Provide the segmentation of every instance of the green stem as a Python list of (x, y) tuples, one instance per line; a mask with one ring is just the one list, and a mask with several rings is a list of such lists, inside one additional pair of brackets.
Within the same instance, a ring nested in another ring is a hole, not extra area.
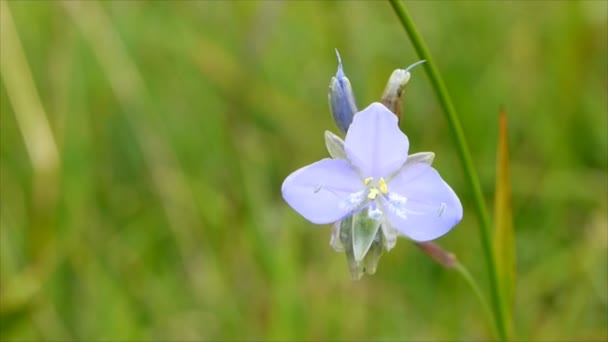
[(496, 326), (501, 340), (507, 341), (507, 334), (505, 320), (503, 316), (502, 303), (499, 297), (498, 282), (498, 276), (496, 270), (496, 263), (492, 247), (492, 229), (479, 182), (459, 118), (455, 110), (444, 83), (437, 69), (433, 60), (406, 9), (402, 2), (398, 0), (389, 0), (394, 10), (417, 52), (419, 58), (426, 60), (425, 67), (435, 92), (445, 113), (456, 144), (457, 149), (469, 187), (472, 193), (474, 203), (481, 230), (481, 243), (487, 263), (491, 297)]
[(477, 283), (468, 270), (465, 266), (458, 262), (452, 267), (457, 271), (458, 271), (470, 287), (475, 294), (479, 301), (483, 309), (493, 333), (496, 334), (496, 326), (493, 324), (492, 319), (493, 315), (487, 302)]

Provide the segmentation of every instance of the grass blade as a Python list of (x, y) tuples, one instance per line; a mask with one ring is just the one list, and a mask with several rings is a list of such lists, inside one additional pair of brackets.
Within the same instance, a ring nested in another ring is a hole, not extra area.
[(496, 325), (500, 340), (507, 340), (506, 325), (503, 315), (502, 302), (499, 297), (498, 278), (492, 243), (492, 228), (477, 173), (474, 167), (471, 155), (461, 123), (442, 78), (422, 38), (418, 32), (404, 4), (399, 0), (388, 0), (406, 32), (420, 59), (427, 60), (424, 65), (434, 90), (443, 109), (454, 139), (455, 146), (462, 164), (465, 177), (473, 197), (473, 202), (480, 225), (480, 232), (481, 244), (487, 266), (491, 301)]
[(512, 332), (512, 316), (516, 274), (515, 270), (516, 266), (515, 261), (515, 241), (512, 217), (510, 167), (509, 158), (507, 116), (505, 110), (501, 109), (499, 115), (499, 124), (497, 156), (496, 183), (494, 205), (494, 217), (495, 231), (493, 244), (499, 283), (499, 297), (502, 302), (503, 316), (506, 322), (507, 333)]

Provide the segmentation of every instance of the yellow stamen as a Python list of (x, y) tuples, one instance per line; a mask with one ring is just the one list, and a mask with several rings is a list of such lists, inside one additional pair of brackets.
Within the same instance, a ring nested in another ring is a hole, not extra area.
[(366, 178), (364, 181), (364, 182), (366, 186), (370, 184), (373, 180), (373, 177), (368, 177), (370, 178)]
[(369, 192), (367, 197), (372, 200), (374, 200), (377, 196), (379, 193), (378, 189), (376, 188), (371, 188)]
[(387, 194), (388, 192), (388, 187), (384, 179), (385, 178), (380, 178), (378, 185), (379, 189), (382, 194)]

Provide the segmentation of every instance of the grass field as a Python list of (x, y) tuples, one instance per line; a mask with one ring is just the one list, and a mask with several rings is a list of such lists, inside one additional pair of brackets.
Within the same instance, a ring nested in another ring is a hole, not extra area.
[[(338, 66), (333, 48), (338, 48), (361, 108), (379, 99), (391, 72), (419, 60), (389, 4), (382, 1), (1, 1), (0, 174), (0, 336), (3, 341), (251, 340), (368, 341), (421, 341), (484, 340), (492, 337), (482, 306), (458, 273), (442, 268), (404, 238), (381, 259), (376, 275), (352, 282), (345, 257), (329, 247), (330, 227), (314, 226), (295, 213), (281, 198), (281, 181), (295, 169), (327, 156), (323, 139), (325, 129), (338, 133), (327, 106), (327, 87)], [(514, 338), (523, 341), (607, 341), (608, 335), (608, 3), (604, 1), (479, 2), (475, 1), (406, 1), (406, 5), (430, 49), (460, 115), (489, 209), (493, 201), (499, 107), (504, 106), (509, 122), (517, 264)], [(459, 257), (487, 293), (487, 273), (479, 239), (479, 227), (448, 126), (423, 68), (415, 69), (405, 91), (402, 127), (410, 139), (412, 152), (435, 151), (435, 166), (459, 195), (464, 207), (464, 220), (438, 243)]]

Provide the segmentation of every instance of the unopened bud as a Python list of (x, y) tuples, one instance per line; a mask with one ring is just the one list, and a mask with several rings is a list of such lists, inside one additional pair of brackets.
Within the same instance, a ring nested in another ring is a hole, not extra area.
[(455, 267), (457, 263), (457, 259), (455, 255), (445, 250), (438, 245), (432, 242), (419, 242), (415, 244), (424, 252), (437, 262), (446, 268), (451, 268)]
[(405, 69), (396, 69), (391, 75), (381, 98), (381, 103), (383, 104), (396, 115), (399, 119), (401, 118), (402, 102), (401, 97), (405, 86), (408, 82), (411, 76), (409, 71), (414, 67), (425, 62), (425, 59), (411, 65)]
[(352, 122), (353, 116), (358, 112), (354, 96), (350, 82), (344, 72), (340, 56), (336, 48), (336, 52), (338, 60), (338, 69), (335, 77), (332, 77), (329, 87), (329, 91), (328, 95), (330, 108), (334, 120), (339, 129), (345, 134)]

